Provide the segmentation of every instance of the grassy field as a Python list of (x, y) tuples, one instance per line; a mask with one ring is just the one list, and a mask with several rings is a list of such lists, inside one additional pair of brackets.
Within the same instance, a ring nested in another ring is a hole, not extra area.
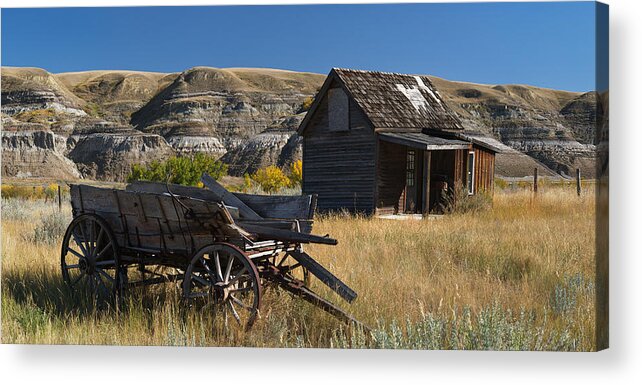
[(492, 209), (474, 213), (454, 214), (431, 220), (399, 221), (358, 217), (330, 216), (320, 218), (315, 225), (315, 234), (330, 234), (339, 240), (339, 246), (309, 245), (307, 251), (357, 291), (359, 298), (349, 306), (317, 281), (312, 287), (343, 307), (371, 328), (371, 332), (347, 328), (323, 312), (272, 287), (265, 292), (260, 318), (250, 332), (222, 327), (220, 319), (182, 307), (179, 289), (173, 285), (131, 292), (120, 310), (98, 308), (69, 292), (62, 281), (59, 264), (59, 243), (71, 216), (69, 206), (58, 214), (57, 205), (39, 200), (10, 199), (2, 201), (2, 343), (297, 347), (409, 348), (422, 349), (595, 350), (594, 274), (594, 193), (589, 188), (580, 199), (572, 187), (549, 187), (539, 192), (535, 200), (527, 189), (496, 191)]

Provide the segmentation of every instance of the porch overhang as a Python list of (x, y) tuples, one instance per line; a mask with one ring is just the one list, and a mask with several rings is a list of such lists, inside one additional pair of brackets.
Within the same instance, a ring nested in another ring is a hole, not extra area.
[(454, 139), (448, 139), (432, 136), (419, 132), (398, 133), (387, 132), (383, 133), (378, 133), (379, 140), (402, 145), (417, 149), (431, 151), (469, 149), (472, 143)]

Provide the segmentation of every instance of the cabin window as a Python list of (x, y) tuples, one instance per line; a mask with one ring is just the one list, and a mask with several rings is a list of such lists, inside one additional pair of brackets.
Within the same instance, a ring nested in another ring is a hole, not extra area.
[(467, 172), (467, 184), (468, 194), (470, 195), (474, 194), (474, 169), (475, 155), (472, 151), (468, 153)]
[(407, 153), (406, 179), (406, 185), (410, 187), (414, 186), (415, 180), (415, 151), (413, 150), (408, 150)]
[(329, 125), (329, 131), (347, 131), (349, 128), (349, 101), (347, 95), (342, 88), (338, 87), (339, 88), (332, 88), (328, 90), (328, 103)]

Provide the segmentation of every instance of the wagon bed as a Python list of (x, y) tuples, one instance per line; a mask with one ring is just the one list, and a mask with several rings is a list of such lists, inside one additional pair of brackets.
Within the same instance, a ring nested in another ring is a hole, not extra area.
[[(357, 322), (354, 318), (335, 305), (319, 296), (309, 288), (310, 276), (315, 276), (345, 300), (351, 302), (357, 297), (355, 292), (303, 251), (303, 245), (309, 243), (336, 245), (336, 239), (311, 234), (317, 198), (312, 195), (294, 196), (264, 196), (230, 193), (205, 173), (202, 179), (207, 189), (149, 182), (132, 182), (123, 190), (71, 184), (71, 204), (74, 218), (66, 232), (61, 253), (62, 276), (68, 284), (79, 290), (88, 290), (98, 296), (120, 295), (127, 287), (177, 281), (181, 282), (184, 298), (216, 305), (225, 315), (229, 311), (239, 324), (249, 328), (258, 316), (263, 287), (271, 282), (347, 322)], [(132, 269), (143, 274), (141, 279), (132, 279)], [(158, 267), (170, 268), (171, 272), (164, 271)], [(241, 317), (241, 310), (245, 310), (245, 318)]]

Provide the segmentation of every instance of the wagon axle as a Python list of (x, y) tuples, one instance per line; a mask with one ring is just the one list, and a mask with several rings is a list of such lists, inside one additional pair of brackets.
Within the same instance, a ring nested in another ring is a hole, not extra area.
[(90, 261), (88, 258), (84, 257), (79, 260), (78, 265), (79, 265), (79, 269), (82, 273), (90, 275), (93, 275), (95, 271), (94, 266)]

